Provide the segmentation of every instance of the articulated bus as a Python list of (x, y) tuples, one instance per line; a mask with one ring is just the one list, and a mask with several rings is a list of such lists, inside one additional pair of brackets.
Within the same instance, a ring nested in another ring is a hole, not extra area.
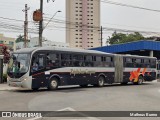
[(45, 87), (51, 90), (57, 89), (59, 85), (60, 86), (71, 85), (79, 85), (83, 87), (90, 85), (98, 86), (101, 87), (105, 84), (119, 83), (126, 84), (131, 81), (134, 84), (141, 84), (145, 81), (151, 81), (156, 79), (156, 58), (152, 57), (137, 56), (127, 55), (122, 55), (112, 54), (91, 50), (74, 49), (68, 48), (44, 47), (39, 48), (25, 48), (17, 51), (13, 53), (8, 65), (8, 69), (7, 74), (8, 75), (7, 80), (9, 86), (19, 87), (32, 89), (37, 90), (42, 87)]

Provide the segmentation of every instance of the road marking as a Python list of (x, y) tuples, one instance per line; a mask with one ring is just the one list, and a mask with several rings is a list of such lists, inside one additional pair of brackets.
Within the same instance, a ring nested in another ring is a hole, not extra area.
[(160, 89), (157, 91), (160, 92)]
[(77, 111), (73, 109), (74, 108), (68, 107), (63, 109), (57, 110), (58, 111), (63, 111), (67, 110), (72, 111)]
[[(71, 120), (100, 120), (100, 119), (94, 117), (87, 117), (87, 115), (84, 114), (79, 112), (79, 114), (86, 118), (81, 119), (79, 119), (80, 117), (78, 119), (73, 118), (73, 119), (71, 118)], [(69, 111), (77, 111), (74, 109), (70, 107), (67, 107), (68, 108), (61, 109), (56, 111), (66, 111), (66, 110), (69, 110)], [(68, 120), (67, 118), (66, 119), (60, 119), (60, 120)], [(85, 116), (86, 116), (86, 117)]]
[[(79, 112), (79, 114), (86, 118), (81, 119), (81, 117), (78, 117), (78, 119), (77, 118), (76, 119), (75, 118), (70, 118), (70, 120), (102, 120), (94, 117), (87, 117), (87, 115), (84, 114)], [(74, 109), (70, 107), (67, 107), (68, 108), (61, 109), (56, 111), (77, 111)], [(30, 119), (26, 119), (26, 120), (36, 120), (36, 119), (39, 119), (43, 117), (31, 118)], [(64, 118), (64, 119), (57, 119), (57, 120), (68, 120), (68, 118)], [(86, 117), (85, 116), (86, 116)], [(80, 119), (79, 119), (80, 118)]]

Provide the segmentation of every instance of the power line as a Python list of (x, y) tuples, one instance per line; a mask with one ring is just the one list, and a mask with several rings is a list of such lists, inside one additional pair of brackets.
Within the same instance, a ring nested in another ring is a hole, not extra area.
[(108, 0), (101, 0), (101, 2), (115, 5), (127, 7), (139, 9), (150, 11), (156, 12), (160, 12), (160, 10), (152, 9), (138, 6), (131, 5), (117, 2), (115, 2)]
[(23, 22), (23, 20), (13, 19), (4, 17), (0, 17), (2, 19), (11, 20), (16, 21)]
[[(96, 30), (100, 29), (99, 26), (89, 25), (85, 25), (74, 22), (67, 21), (63, 20), (55, 19), (53, 20), (52, 21), (52, 22), (62, 24), (71, 24), (71, 25), (80, 27), (81, 28), (72, 27), (74, 28), (68, 28), (60, 26), (57, 26), (57, 28), (61, 28), (62, 30), (62, 28), (67, 29), (77, 29), (82, 30), (81, 27), (83, 26), (85, 26), (92, 27), (85, 30)], [(159, 34), (159, 32), (145, 31), (135, 30), (123, 29), (115, 28), (107, 27), (103, 27), (103, 30), (106, 31), (113, 31), (128, 32), (135, 32), (146, 33)], [(21, 29), (22, 27), (20, 26), (9, 24), (6, 23), (6, 24), (3, 22), (1, 22), (0, 26), (6, 29), (10, 29), (15, 30), (13, 29), (18, 30), (23, 30)], [(19, 21), (23, 21), (21, 20), (13, 19), (1, 17), (0, 18), (10, 20)], [(32, 28), (29, 28), (30, 32), (31, 34), (31, 32), (35, 32), (34, 30), (38, 31), (35, 27), (35, 30), (32, 26)]]
[[(103, 30), (110, 30), (115, 31), (115, 30), (123, 32), (135, 32), (148, 33), (160, 33), (160, 32), (146, 31), (137, 30), (123, 29), (117, 28), (107, 27), (103, 27)], [(100, 27), (98, 26), (90, 25), (78, 24), (75, 22), (71, 22), (63, 20), (54, 19), (54, 21), (52, 22), (56, 23), (60, 23), (69, 24), (75, 26), (81, 26), (79, 27), (84, 26), (88, 26), (93, 28), (91, 29), (100, 29)], [(80, 29), (82, 28), (78, 28), (74, 27), (76, 28), (68, 28), (71, 29)]]

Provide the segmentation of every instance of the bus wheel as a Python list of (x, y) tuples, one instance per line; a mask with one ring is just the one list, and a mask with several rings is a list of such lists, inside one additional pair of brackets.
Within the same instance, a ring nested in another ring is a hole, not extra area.
[(99, 87), (103, 87), (104, 85), (104, 77), (100, 76), (98, 79), (98, 82), (97, 86)]
[(138, 81), (137, 82), (133, 82), (135, 83), (133, 84), (140, 85), (142, 84), (144, 79), (143, 80), (143, 76), (139, 76)]
[(58, 88), (58, 82), (57, 78), (52, 78), (50, 81), (48, 89), (50, 90), (54, 90)]

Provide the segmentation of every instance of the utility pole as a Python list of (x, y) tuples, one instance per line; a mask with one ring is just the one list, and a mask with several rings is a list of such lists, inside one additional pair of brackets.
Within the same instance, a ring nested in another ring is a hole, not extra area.
[(27, 48), (28, 46), (28, 10), (31, 8), (27, 7), (27, 4), (25, 4), (25, 9), (21, 11), (25, 12), (25, 16), (24, 27), (24, 48)]
[(103, 29), (101, 25), (101, 31), (100, 29), (101, 33), (100, 32), (101, 35), (101, 48), (103, 45)]
[(43, 26), (43, 0), (40, 0), (40, 9), (42, 16), (41, 22), (40, 20), (39, 22), (39, 47), (42, 47), (42, 40)]

